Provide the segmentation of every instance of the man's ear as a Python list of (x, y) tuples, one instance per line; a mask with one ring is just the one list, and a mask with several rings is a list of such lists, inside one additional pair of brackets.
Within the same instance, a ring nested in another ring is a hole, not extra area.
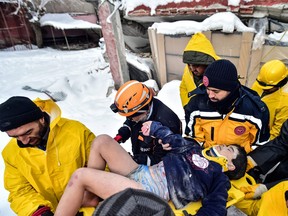
[(45, 121), (44, 117), (43, 117), (39, 119), (40, 123), (43, 124), (45, 123)]
[(236, 167), (235, 166), (232, 162), (227, 164), (229, 172), (230, 171), (236, 170), (235, 169)]

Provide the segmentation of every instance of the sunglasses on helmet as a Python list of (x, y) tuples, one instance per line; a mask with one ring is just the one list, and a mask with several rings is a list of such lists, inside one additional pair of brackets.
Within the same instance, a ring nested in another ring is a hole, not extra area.
[(269, 86), (273, 87), (277, 85), (268, 84), (257, 79), (256, 80), (260, 85), (265, 87)]
[(268, 84), (257, 79), (256, 80), (261, 86), (265, 87), (269, 86), (274, 87), (280, 87), (284, 86), (287, 82), (287, 78), (284, 78), (284, 79), (280, 81), (280, 82), (275, 85), (271, 84)]

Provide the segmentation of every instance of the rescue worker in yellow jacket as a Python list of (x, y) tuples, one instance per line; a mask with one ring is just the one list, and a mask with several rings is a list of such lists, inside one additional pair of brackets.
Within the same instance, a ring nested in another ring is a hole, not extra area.
[[(249, 175), (254, 178), (254, 185), (241, 184), (238, 188), (245, 193), (245, 199), (237, 203), (236, 206), (248, 215), (287, 215), (286, 201), (288, 198), (288, 178), (288, 168), (287, 170), (288, 162), (288, 142), (287, 144), (288, 136), (288, 118), (282, 125), (279, 135), (274, 139), (262, 146), (257, 147), (256, 149), (249, 153), (247, 158), (250, 162), (250, 168), (248, 172)], [(283, 182), (279, 186), (278, 182)], [(267, 210), (271, 205), (271, 210)], [(268, 202), (272, 203), (266, 206)], [(258, 200), (261, 196), (261, 201)], [(275, 212), (274, 214), (270, 212)]]
[(288, 181), (285, 181), (278, 184), (263, 194), (260, 201), (259, 208), (257, 216), (269, 216), (273, 215), (282, 216), (287, 216), (288, 214), (288, 208), (287, 204), (288, 196)]
[[(36, 99), (34, 103), (29, 98), (20, 96), (15, 96), (0, 104), (0, 130), (12, 138), (3, 150), (2, 155), (5, 163), (4, 182), (5, 189), (9, 191), (9, 195), (8, 200), (13, 211), (20, 216), (51, 216), (55, 210), (67, 184), (72, 174), (76, 169), (87, 165), (91, 142), (96, 136), (85, 126), (77, 121), (61, 118), (61, 109), (51, 100), (44, 100)], [(91, 215), (95, 208), (82, 208), (77, 215)]]
[(183, 108), (189, 101), (190, 97), (188, 97), (188, 93), (192, 91), (202, 83), (203, 74), (208, 65), (209, 65), (216, 60), (220, 59), (216, 54), (214, 49), (211, 43), (204, 34), (199, 32), (193, 35), (187, 45), (184, 51), (183, 56), (183, 63), (186, 64), (180, 85), (180, 95)]
[(282, 61), (278, 60), (272, 60), (265, 63), (261, 68), (256, 80), (252, 86), (252, 89), (258, 93), (262, 100), (267, 106), (269, 110), (270, 116), (269, 124), (270, 130), (270, 138), (271, 140), (278, 136), (282, 125), (288, 118), (288, 88), (287, 79), (288, 71), (285, 65)]
[(245, 199), (235, 204), (235, 206), (245, 213), (246, 215), (253, 216), (288, 216), (288, 205), (287, 207), (288, 199), (288, 181), (287, 180), (280, 182), (271, 187), (263, 184), (250, 185), (242, 187), (239, 189), (245, 193)]

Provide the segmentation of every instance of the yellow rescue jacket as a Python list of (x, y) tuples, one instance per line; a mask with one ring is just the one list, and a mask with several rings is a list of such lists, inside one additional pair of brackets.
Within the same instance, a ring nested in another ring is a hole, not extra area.
[[(36, 147), (19, 148), (16, 138), (12, 138), (3, 150), (2, 155), (5, 163), (4, 182), (5, 189), (10, 192), (8, 200), (13, 211), (20, 216), (27, 216), (32, 215), (39, 206), (49, 206), (53, 212), (54, 212), (68, 182), (72, 174), (76, 169), (87, 165), (91, 142), (96, 137), (86, 126), (77, 121), (61, 118), (61, 112), (59, 107), (51, 100), (44, 100), (36, 99), (35, 103), (50, 116), (50, 132), (48, 138), (46, 152)], [(83, 208), (85, 215), (92, 215), (94, 208)]]
[(288, 189), (288, 181), (284, 181), (276, 185), (263, 194), (261, 198), (261, 202), (257, 216), (270, 216), (274, 215), (281, 216), (286, 216), (288, 215), (286, 202), (285, 197), (285, 193)]
[[(278, 136), (279, 135), (282, 124), (288, 119), (288, 84), (286, 84), (278, 90), (270, 94), (261, 97), (261, 99), (267, 106), (269, 110), (269, 114), (270, 140), (271, 140)], [(254, 83), (251, 88), (261, 96), (264, 90), (257, 88), (257, 86), (254, 81)]]
[(245, 213), (246, 215), (253, 216), (288, 216), (287, 207), (285, 197), (285, 193), (288, 189), (288, 181), (283, 181), (271, 188), (266, 192), (262, 194), (261, 199), (245, 199), (235, 204), (235, 206)]
[(211, 64), (214, 60), (217, 60), (221, 58), (217, 56), (215, 51), (211, 43), (206, 37), (204, 34), (199, 32), (199, 33), (194, 34), (189, 41), (184, 51), (183, 58), (183, 62), (186, 63), (186, 64), (180, 85), (180, 95), (182, 103), (183, 108), (189, 101), (188, 93), (192, 91), (197, 87), (194, 81), (193, 75), (188, 66), (188, 64), (200, 64), (207, 65)]

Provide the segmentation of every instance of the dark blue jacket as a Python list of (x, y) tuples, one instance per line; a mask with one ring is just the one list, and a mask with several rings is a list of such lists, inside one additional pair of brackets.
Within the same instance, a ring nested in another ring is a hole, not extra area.
[(166, 127), (157, 122), (152, 122), (150, 129), (150, 135), (151, 135), (163, 140), (163, 143), (169, 143), (172, 149), (163, 159), (168, 185), (169, 194), (172, 201), (176, 208), (182, 208), (190, 202), (202, 200), (202, 206), (197, 213), (197, 215), (222, 216), (226, 215), (226, 203), (228, 196), (228, 191), (230, 187), (230, 183), (228, 178), (222, 171), (222, 167), (217, 163), (213, 161), (208, 161), (202, 154), (202, 148), (192, 139), (186, 140), (180, 135), (174, 134)]
[(210, 101), (206, 91), (206, 87), (203, 85), (191, 92), (192, 96), (189, 102), (185, 107), (185, 119), (186, 123), (185, 134), (190, 136), (202, 144), (205, 148), (215, 145), (224, 143), (227, 145), (234, 144), (238, 144), (245, 148), (247, 153), (252, 150), (252, 145), (264, 145), (269, 139), (270, 134), (269, 125), (269, 111), (267, 107), (255, 91), (253, 91), (244, 86), (241, 87), (219, 103), (218, 106)]
[[(274, 139), (270, 141), (264, 145), (257, 147), (256, 149), (249, 153), (249, 156), (256, 162), (257, 166), (248, 172), (253, 176), (257, 182), (265, 183), (267, 188), (270, 188), (280, 181), (288, 178), (288, 168), (287, 170), (288, 164), (288, 119), (283, 124), (280, 131), (279, 135)], [(269, 172), (265, 179), (263, 179), (264, 175), (268, 173)], [(273, 169), (275, 165), (276, 169)]]
[[(118, 134), (122, 136), (122, 142), (124, 142), (130, 138), (131, 138), (133, 158), (138, 164), (153, 165), (159, 163), (162, 159), (162, 158), (167, 152), (163, 150), (162, 145), (157, 145), (158, 139), (151, 137), (143, 136), (141, 129), (143, 122), (138, 122), (138, 123), (131, 121), (127, 119), (122, 127), (118, 130)], [(176, 134), (182, 134), (182, 125), (181, 121), (175, 113), (167, 106), (159, 100), (155, 98), (153, 98), (152, 112), (147, 121), (156, 121), (161, 122), (161, 124), (168, 127)]]

